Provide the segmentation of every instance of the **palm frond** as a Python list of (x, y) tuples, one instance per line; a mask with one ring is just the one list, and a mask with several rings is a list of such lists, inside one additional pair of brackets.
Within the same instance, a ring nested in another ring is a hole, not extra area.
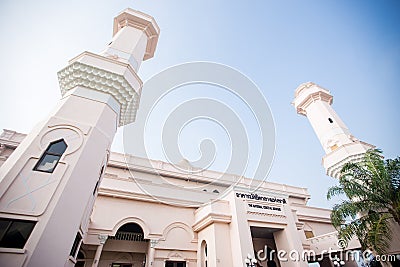
[(333, 198), (335, 196), (341, 195), (345, 193), (344, 192), (343, 187), (339, 185), (340, 186), (333, 186), (328, 189), (327, 195), (327, 199), (329, 200)]
[(394, 222), (400, 225), (400, 156), (392, 160), (384, 160), (381, 149), (373, 149), (366, 152), (362, 161), (357, 163), (351, 162), (345, 164), (340, 173), (339, 184), (330, 188), (327, 193), (327, 199), (340, 195), (345, 195), (347, 199), (334, 206), (331, 215), (332, 224), (338, 229), (339, 237), (349, 242), (353, 237), (357, 236), (361, 244), (364, 249), (369, 248), (378, 253), (385, 253), (391, 240), (392, 234), (391, 226)]
[(369, 248), (376, 252), (380, 254), (385, 254), (389, 244), (392, 237), (392, 232), (390, 226), (393, 221), (393, 217), (387, 213), (382, 213), (372, 212), (365, 215), (348, 223), (344, 223), (338, 227), (338, 233), (340, 238), (348, 242), (356, 236), (359, 240), (361, 244), (363, 249)]

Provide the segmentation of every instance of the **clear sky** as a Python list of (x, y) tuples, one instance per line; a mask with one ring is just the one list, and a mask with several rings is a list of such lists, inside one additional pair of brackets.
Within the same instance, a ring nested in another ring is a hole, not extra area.
[[(297, 114), (291, 105), (296, 87), (303, 82), (312, 81), (330, 90), (334, 97), (333, 107), (355, 136), (382, 149), (386, 157), (392, 158), (399, 155), (400, 135), (399, 117), (400, 81), (400, 6), (397, 1), (347, 1), (343, 0), (271, 1), (217, 1), (213, 0), (191, 1), (106, 1), (102, 0), (38, 1), (4, 0), (0, 4), (0, 71), (1, 78), (0, 127), (26, 133), (53, 108), (60, 95), (56, 72), (66, 66), (67, 61), (83, 51), (101, 52), (111, 38), (113, 17), (125, 8), (130, 7), (152, 15), (162, 29), (155, 57), (143, 63), (138, 75), (145, 81), (157, 73), (170, 66), (191, 61), (211, 61), (231, 66), (246, 75), (257, 84), (267, 100), (274, 116), (276, 131), (276, 144), (275, 159), (268, 180), (308, 188), (311, 195), (310, 204), (330, 208), (325, 196), (328, 187), (337, 181), (326, 176), (320, 160), (324, 152), (307, 119)], [(120, 128), (113, 146), (113, 150), (122, 151), (122, 131)], [(189, 142), (182, 141), (183, 154), (189, 158), (194, 157)], [(221, 131), (214, 126), (203, 127), (200, 122), (194, 132), (201, 132), (203, 128), (214, 127), (216, 132)], [(184, 98), (184, 91), (176, 97)], [(202, 94), (213, 90), (208, 87)]]

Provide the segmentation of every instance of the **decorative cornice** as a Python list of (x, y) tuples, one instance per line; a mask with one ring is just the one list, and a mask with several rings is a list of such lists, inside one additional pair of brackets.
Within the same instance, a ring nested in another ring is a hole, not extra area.
[[(368, 147), (371, 148), (375, 148), (376, 147), (372, 145), (358, 140), (353, 143), (347, 144), (346, 144), (331, 152), (323, 157), (323, 164), (326, 169), (326, 172), (328, 176), (339, 179), (340, 177), (340, 172), (342, 168), (346, 163), (351, 162), (356, 163), (361, 162), (363, 158), (365, 153), (366, 152)], [(348, 153), (347, 147), (355, 144), (359, 144), (367, 147), (365, 151), (361, 151), (361, 153), (350, 154), (346, 157), (330, 166), (325, 166), (325, 159), (330, 156), (331, 156), (335, 153), (338, 153), (340, 149), (345, 149), (346, 153)]]
[(327, 168), (326, 171), (327, 175), (331, 177), (339, 179), (340, 177), (340, 172), (344, 165), (349, 162), (357, 163), (361, 161), (363, 159), (364, 155), (364, 153), (358, 153), (360, 154), (350, 155), (338, 162)]
[(159, 36), (160, 30), (158, 26), (153, 17), (139, 11), (128, 8), (118, 15), (114, 20), (113, 36), (121, 29), (124, 27), (132, 27), (143, 31), (147, 35), (148, 39), (146, 47), (146, 51), (143, 60), (146, 60), (153, 57), (155, 51)]
[(181, 200), (174, 198), (170, 198), (158, 196), (157, 197), (151, 196), (145, 193), (146, 192), (141, 193), (127, 192), (119, 189), (115, 190), (108, 188), (104, 188), (100, 186), (98, 195), (103, 196), (115, 198), (127, 199), (157, 203), (170, 203), (174, 205), (174, 206), (178, 206), (196, 208), (200, 207), (204, 202), (199, 202), (187, 200)]
[(208, 226), (214, 223), (230, 223), (231, 221), (231, 215), (219, 214), (213, 213), (209, 213), (209, 214), (198, 221), (191, 227), (193, 227), (193, 231), (198, 232), (202, 230)]
[(295, 97), (298, 97), (301, 93), (304, 90), (313, 87), (318, 87), (318, 88), (327, 92), (329, 92), (330, 91), (317, 84), (313, 82), (306, 82), (301, 84), (296, 88), (295, 93)]
[[(206, 170), (201, 173), (197, 174), (190, 173), (188, 170), (187, 172), (175, 168), (175, 171), (173, 171), (158, 167), (150, 167), (131, 163), (127, 160), (123, 161), (118, 161), (111, 159), (107, 165), (113, 167), (117, 168), (128, 169), (132, 171), (144, 172), (145, 173), (158, 175), (173, 178), (185, 180), (189, 180), (195, 182), (201, 182), (218, 186), (228, 186), (232, 184), (232, 180), (227, 179), (219, 178), (223, 173), (212, 171)], [(206, 175), (209, 173), (217, 174), (219, 179), (215, 179)], [(152, 160), (151, 159), (152, 165), (156, 166), (157, 162)], [(169, 163), (163, 162), (158, 162), (159, 163), (173, 165)], [(118, 153), (113, 152), (114, 155)], [(226, 175), (232, 175), (230, 174), (223, 174)], [(138, 178), (134, 178), (135, 181)]]
[(337, 241), (338, 236), (338, 232), (337, 231), (333, 231), (335, 232), (332, 232), (324, 234), (307, 239), (308, 240), (310, 244), (314, 244), (318, 243), (322, 241), (330, 240), (334, 239), (333, 240)]
[(121, 108), (121, 112), (119, 120), (119, 126), (122, 126), (134, 122), (139, 101), (139, 97), (137, 93), (124, 76), (79, 62), (74, 62), (57, 73), (62, 95), (66, 94), (70, 90), (77, 86), (81, 86), (87, 88), (112, 95), (119, 104)]
[(317, 216), (299, 215), (297, 215), (300, 224), (301, 223), (304, 221), (315, 222), (327, 223), (331, 224), (331, 220), (332, 219), (323, 217)]
[(158, 244), (159, 240), (160, 239), (150, 239), (150, 247), (152, 248), (156, 248), (154, 247)]
[(302, 115), (307, 115), (306, 110), (309, 105), (319, 100), (332, 104), (333, 98), (330, 94), (323, 91), (319, 91), (309, 94), (297, 107), (297, 113), (301, 114)]
[(8, 140), (4, 141), (0, 139), (1, 144), (0, 145), (0, 149), (1, 151), (5, 149), (5, 148), (16, 149), (20, 142), (10, 141)]
[[(224, 176), (235, 176), (232, 174), (225, 174), (208, 170), (198, 174), (191, 174), (188, 178), (188, 173), (180, 170), (174, 171), (170, 170), (174, 168), (168, 168), (170, 163), (154, 161), (153, 160), (145, 159), (151, 163), (149, 164), (156, 167), (147, 167), (143, 164), (131, 163), (145, 158), (136, 157), (129, 155), (123, 155), (119, 153), (113, 152), (107, 166), (152, 174), (167, 177), (193, 181), (201, 183), (206, 183), (218, 186), (228, 187), (232, 185), (232, 180), (230, 179), (224, 179)], [(307, 189), (288, 185), (271, 182), (264, 182), (257, 190), (257, 192), (263, 192), (277, 196), (288, 198), (305, 198), (309, 199), (311, 196), (307, 193)], [(247, 184), (240, 183), (234, 187), (234, 190), (249, 190)], [(250, 183), (252, 179), (244, 178), (244, 181)], [(239, 179), (231, 178), (236, 181)], [(137, 177), (132, 179), (136, 181)], [(137, 180), (141, 183), (140, 179)]]
[(292, 102), (298, 114), (302, 115), (307, 116), (306, 111), (310, 104), (317, 101), (323, 101), (329, 103), (327, 104), (332, 104), (333, 100), (333, 97), (328, 90), (312, 82), (306, 82), (297, 87), (295, 91), (295, 96)]
[(107, 239), (108, 239), (108, 235), (103, 234), (99, 234), (98, 237), (100, 244), (104, 245)]

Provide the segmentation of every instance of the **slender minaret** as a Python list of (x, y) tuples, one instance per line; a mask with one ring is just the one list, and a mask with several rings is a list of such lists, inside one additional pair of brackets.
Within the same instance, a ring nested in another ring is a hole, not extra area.
[(326, 170), (327, 175), (335, 178), (339, 178), (339, 173), (344, 164), (349, 161), (358, 162), (363, 156), (368, 149), (374, 148), (374, 146), (356, 139), (350, 132), (348, 128), (336, 113), (331, 106), (333, 98), (329, 91), (312, 82), (308, 82), (300, 85), (296, 90), (293, 104), (298, 114), (306, 116), (309, 120), (326, 154), (322, 160), (323, 165)]
[(87, 230), (89, 218), (100, 181), (108, 159), (109, 150), (118, 126), (122, 126), (134, 121), (141, 92), (142, 82), (136, 73), (142, 61), (153, 57), (158, 39), (159, 29), (153, 18), (138, 11), (127, 9), (114, 19), (113, 39), (101, 55), (84, 52), (71, 60), (66, 68), (62, 69), (58, 74), (62, 97), (50, 115), (32, 130), (3, 165), (0, 170), (0, 266), (14, 267), (74, 266), (74, 260)]

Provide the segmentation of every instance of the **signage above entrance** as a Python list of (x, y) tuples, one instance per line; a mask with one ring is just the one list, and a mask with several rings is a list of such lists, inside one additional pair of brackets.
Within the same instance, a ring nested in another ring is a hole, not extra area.
[(236, 197), (250, 200), (267, 201), (265, 202), (276, 203), (285, 204), (287, 203), (286, 199), (282, 198), (271, 197), (267, 196), (261, 196), (257, 194), (251, 193), (252, 194), (245, 193), (241, 193), (237, 192), (236, 195)]

